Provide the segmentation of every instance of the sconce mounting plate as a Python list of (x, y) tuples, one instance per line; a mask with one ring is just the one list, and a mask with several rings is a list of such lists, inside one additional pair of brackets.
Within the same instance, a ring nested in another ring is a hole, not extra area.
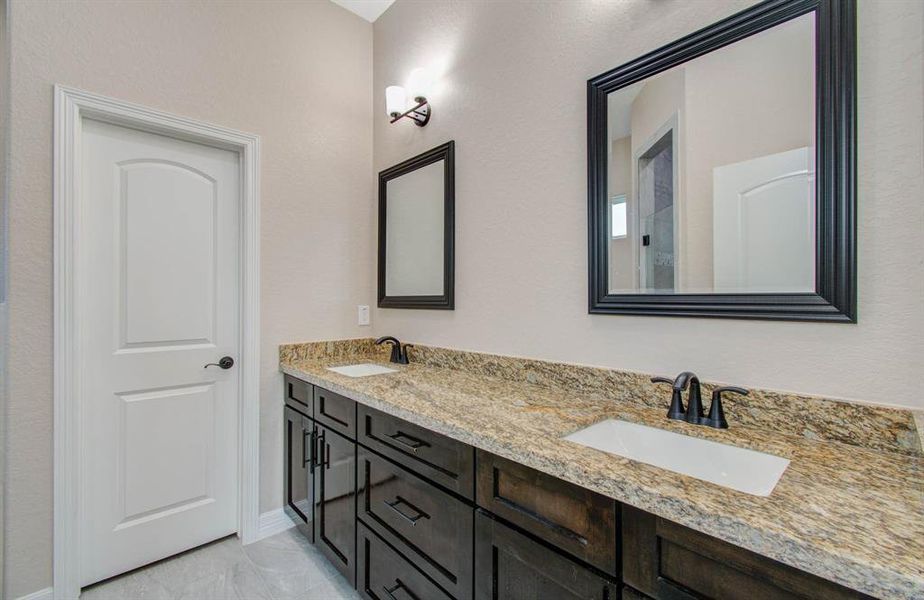
[(409, 118), (418, 126), (423, 127), (429, 122), (431, 114), (431, 107), (426, 98), (422, 97), (415, 98), (416, 105), (402, 114), (392, 113), (392, 119), (389, 123), (394, 123), (403, 118)]

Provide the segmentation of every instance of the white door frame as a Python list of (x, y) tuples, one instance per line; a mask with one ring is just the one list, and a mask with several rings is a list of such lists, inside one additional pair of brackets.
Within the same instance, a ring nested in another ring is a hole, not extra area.
[(82, 444), (79, 416), (82, 409), (75, 358), (82, 331), (76, 318), (80, 298), (76, 295), (77, 257), (81, 250), (76, 234), (79, 216), (80, 189), (79, 182), (82, 121), (85, 117), (237, 152), (240, 158), (241, 186), (241, 342), (239, 401), (239, 500), (238, 533), (245, 544), (256, 540), (259, 526), (259, 314), (260, 248), (259, 137), (56, 84), (54, 91), (55, 99), (54, 136), (54, 533), (53, 579), (55, 598), (71, 599), (79, 597), (79, 491), (81, 482), (80, 461)]

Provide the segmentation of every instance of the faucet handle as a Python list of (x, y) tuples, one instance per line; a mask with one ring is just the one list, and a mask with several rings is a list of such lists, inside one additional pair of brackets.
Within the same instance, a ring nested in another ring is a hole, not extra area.
[(669, 419), (682, 420), (685, 418), (685, 411), (681, 396), (681, 391), (675, 384), (675, 380), (663, 377), (652, 377), (650, 381), (653, 383), (665, 383), (672, 386), (672, 391), (671, 402), (667, 416)]
[(409, 358), (408, 349), (414, 347), (413, 344), (409, 344), (405, 343), (401, 347), (399, 360), (400, 364), (409, 364)]
[(720, 397), (722, 393), (728, 392), (743, 395), (749, 395), (749, 390), (740, 387), (734, 386), (725, 386), (715, 389), (712, 394), (713, 398)]
[(743, 395), (749, 395), (749, 390), (734, 386), (726, 386), (715, 389), (712, 394), (712, 400), (708, 417), (702, 419), (702, 424), (715, 428), (720, 428), (724, 429), (728, 428), (728, 424), (725, 418), (720, 396), (725, 392)]
[(406, 349), (412, 345), (408, 344), (403, 344), (396, 338), (392, 336), (384, 336), (377, 339), (374, 343), (377, 345), (385, 343), (389, 343), (392, 347), (390, 357), (390, 362), (398, 364), (408, 364), (408, 359)]

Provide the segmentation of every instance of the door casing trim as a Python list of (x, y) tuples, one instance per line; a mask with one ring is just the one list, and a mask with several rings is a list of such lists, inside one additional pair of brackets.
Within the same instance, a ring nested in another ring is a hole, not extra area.
[(61, 85), (54, 86), (54, 435), (53, 586), (55, 598), (73, 599), (79, 597), (79, 497), (81, 449), (79, 379), (75, 361), (80, 331), (76, 318), (76, 257), (79, 250), (77, 212), (82, 118), (90, 118), (237, 152), (240, 158), (241, 178), (241, 258), (240, 357), (238, 473), (239, 492), (238, 533), (245, 545), (258, 539), (260, 524), (259, 503), (260, 279), (260, 197), (259, 166), (260, 140), (257, 135), (241, 132)]

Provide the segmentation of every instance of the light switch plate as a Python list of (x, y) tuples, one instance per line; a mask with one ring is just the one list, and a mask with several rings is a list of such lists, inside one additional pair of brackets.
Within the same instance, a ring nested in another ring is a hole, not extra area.
[(368, 305), (358, 305), (358, 326), (368, 326), (370, 323), (370, 309)]

